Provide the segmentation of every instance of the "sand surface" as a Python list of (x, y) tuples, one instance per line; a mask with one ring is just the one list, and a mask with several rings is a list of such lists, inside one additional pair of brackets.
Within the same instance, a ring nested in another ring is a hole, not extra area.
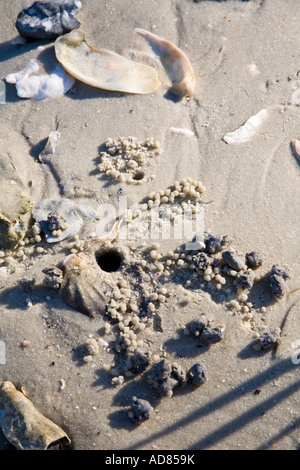
[[(295, 93), (300, 86), (299, 27), (300, 21), (298, 0), (206, 1), (196, 3), (191, 0), (112, 0), (105, 2), (82, 0), (83, 7), (78, 16), (90, 44), (126, 55), (129, 49), (150, 50), (144, 40), (132, 32), (138, 27), (157, 33), (178, 45), (190, 59), (197, 81), (194, 96), (177, 102), (168, 95), (168, 86), (163, 83), (156, 93), (142, 96), (108, 92), (93, 88), (78, 81), (66, 96), (48, 101), (23, 100), (18, 97), (14, 85), (7, 85), (6, 103), (0, 105), (0, 178), (15, 181), (36, 203), (44, 198), (58, 199), (64, 197), (64, 187), (72, 181), (86, 193), (81, 196), (70, 190), (67, 195), (73, 202), (88, 204), (95, 209), (102, 203), (117, 204), (120, 187), (131, 205), (139, 203), (153, 191), (163, 190), (188, 176), (205, 184), (205, 231), (232, 238), (232, 246), (242, 253), (259, 250), (265, 258), (260, 273), (267, 273), (275, 263), (289, 265), (291, 272), (285, 296), (275, 303), (267, 290), (258, 290), (253, 296), (252, 320), (246, 320), (244, 312), (229, 309), (230, 292), (216, 293), (214, 282), (191, 290), (184, 284), (191, 274), (187, 270), (183, 282), (163, 281), (167, 291), (166, 302), (155, 305), (158, 324), (147, 327), (141, 336), (152, 353), (176, 362), (186, 369), (199, 360), (207, 367), (208, 381), (196, 390), (188, 387), (160, 399), (143, 375), (127, 378), (122, 385), (112, 385), (110, 372), (102, 369), (107, 364), (113, 366), (117, 355), (111, 348), (101, 349), (89, 364), (79, 360), (78, 349), (89, 337), (114, 342), (115, 334), (103, 335), (104, 318), (91, 319), (65, 304), (56, 291), (43, 287), (43, 268), (61, 263), (70, 252), (68, 240), (51, 246), (44, 241), (24, 247), (25, 259), (0, 260), (0, 340), (6, 344), (6, 363), (0, 365), (0, 381), (8, 380), (24, 390), (39, 410), (65, 430), (72, 439), (72, 449), (299, 449), (299, 369), (292, 361), (293, 343), (300, 340), (299, 292), (299, 162), (291, 150), (290, 141), (300, 137), (299, 99)], [(151, 137), (159, 142), (161, 155), (155, 157), (151, 170), (156, 178), (141, 185), (120, 184), (100, 174), (98, 166), (103, 145), (109, 137), (115, 139), (134, 135), (140, 142)], [(0, 79), (25, 67), (33, 57), (49, 72), (56, 64), (53, 46), (43, 40), (15, 46), (11, 41), (18, 35), (14, 26), (18, 12), (32, 3), (28, 0), (1, 0)], [(216, 325), (226, 325), (224, 340), (208, 348), (199, 348), (191, 336), (182, 336), (180, 330), (201, 312), (213, 314)], [(154, 241), (149, 239), (140, 242), (122, 240), (128, 268), (146, 258), (150, 270), (142, 270), (142, 281), (151, 291), (160, 288), (159, 274), (144, 253)], [(222, 137), (238, 128), (262, 109), (267, 109), (268, 116), (257, 134), (247, 143), (227, 145)], [(255, 337), (269, 327), (282, 327), (282, 341), (277, 349), (265, 353), (253, 351), (249, 346)], [(132, 395), (147, 399), (155, 410), (154, 417), (137, 427), (130, 422), (127, 413)], [(37, 158), (49, 134), (58, 129), (61, 135), (54, 154), (42, 165)], [(36, 288), (28, 294), (19, 288), (18, 281), (25, 277), (36, 278)], [(187, 128), (195, 132), (193, 137), (172, 135), (169, 127)], [(164, 240), (160, 248), (163, 254), (186, 240)], [(94, 229), (93, 225), (84, 228), (78, 239), (83, 241)], [(127, 269), (125, 280), (131, 288), (137, 281)], [(0, 449), (12, 448), (0, 433)], [(26, 349), (20, 346), (25, 339), (31, 343)], [(45, 248), (43, 253), (36, 253), (37, 245)]]

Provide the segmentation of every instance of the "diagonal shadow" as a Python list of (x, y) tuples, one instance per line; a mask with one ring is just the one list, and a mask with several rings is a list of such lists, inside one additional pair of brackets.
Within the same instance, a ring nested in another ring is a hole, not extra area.
[(203, 438), (189, 448), (189, 450), (198, 449), (203, 450), (222, 440), (231, 434), (237, 431), (251, 422), (257, 419), (264, 413), (273, 407), (289, 397), (300, 389), (300, 380), (287, 387), (272, 396), (271, 397), (259, 404), (227, 423), (216, 431), (214, 431)]
[(48, 44), (52, 41), (46, 40), (41, 40), (29, 41), (24, 44), (13, 44), (11, 40), (4, 42), (0, 43), (0, 63), (7, 61), (11, 59), (20, 55), (25, 54), (33, 50), (38, 48), (39, 46), (43, 46)]
[(267, 441), (263, 444), (256, 449), (258, 450), (264, 450), (270, 447), (275, 444), (284, 437), (291, 433), (300, 426), (300, 418), (298, 418), (298, 419), (285, 427), (278, 433), (274, 435)]
[[(183, 427), (206, 416), (211, 413), (223, 408), (232, 402), (252, 392), (267, 383), (299, 367), (292, 362), (291, 358), (287, 358), (273, 365), (259, 374), (240, 384), (237, 389), (233, 389), (199, 408), (185, 417), (176, 421), (172, 424), (146, 438), (134, 443), (128, 450), (138, 449), (138, 447), (176, 431), (179, 427)], [(234, 420), (228, 425), (223, 426), (220, 430), (220, 437), (215, 438), (215, 441), (219, 440), (232, 432), (233, 427), (235, 427), (235, 431), (246, 424), (248, 418), (250, 422), (250, 416), (248, 412)], [(300, 380), (276, 395), (279, 401), (289, 396), (300, 388)], [(260, 404), (251, 411), (255, 413), (256, 408), (259, 410), (258, 415), (265, 411), (267, 407), (275, 406), (278, 402), (274, 402), (275, 395), (264, 402), (264, 406)], [(214, 439), (215, 433), (210, 436), (210, 442), (207, 437), (202, 441), (197, 443), (195, 448), (199, 449), (199, 446), (211, 445), (212, 440)]]

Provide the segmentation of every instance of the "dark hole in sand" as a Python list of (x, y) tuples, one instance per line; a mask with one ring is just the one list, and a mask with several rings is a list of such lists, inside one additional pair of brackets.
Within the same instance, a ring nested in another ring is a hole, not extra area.
[(96, 260), (99, 266), (103, 271), (110, 272), (114, 272), (118, 270), (121, 264), (123, 259), (122, 254), (118, 251), (114, 249), (106, 251), (102, 251), (96, 255)]
[(145, 176), (144, 172), (142, 171), (138, 171), (133, 177), (134, 180), (138, 181), (142, 180)]

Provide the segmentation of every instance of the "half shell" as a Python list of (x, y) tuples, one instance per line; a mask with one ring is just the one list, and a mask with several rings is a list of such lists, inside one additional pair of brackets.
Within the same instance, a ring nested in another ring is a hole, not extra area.
[(60, 289), (60, 296), (68, 305), (93, 318), (97, 316), (104, 315), (107, 304), (112, 294), (112, 290), (114, 283), (112, 275), (101, 270), (93, 256), (84, 253), (77, 254), (72, 254), (67, 257), (64, 262), (64, 277)]
[(144, 37), (150, 45), (153, 50), (159, 57), (172, 83), (171, 91), (176, 95), (183, 97), (192, 95), (196, 84), (195, 76), (191, 65), (187, 57), (176, 45), (169, 41), (164, 39), (159, 36), (145, 30), (138, 28), (134, 31)]
[[(111, 250), (105, 247), (104, 244), (113, 240), (118, 234), (122, 221), (117, 220), (109, 233), (100, 238), (91, 240), (86, 246), (85, 251), (78, 254), (72, 254), (67, 257), (64, 262), (64, 276), (60, 288), (60, 296), (68, 305), (93, 318), (105, 314), (107, 304), (112, 295), (113, 289), (115, 286), (115, 280), (111, 272), (105, 271), (101, 269), (96, 260), (97, 255), (104, 254), (113, 256), (118, 250)], [(97, 246), (101, 248), (100, 251), (96, 252)], [(120, 265), (122, 257), (120, 253)]]
[[(83, 227), (86, 222), (93, 221), (97, 216), (97, 212), (88, 205), (82, 204), (76, 204), (67, 199), (54, 200), (48, 199), (44, 199), (35, 205), (32, 214), (34, 218), (39, 224), (45, 235), (46, 241), (49, 243), (56, 243), (74, 235)], [(49, 217), (51, 214), (55, 214), (65, 220), (66, 225), (63, 228), (61, 235), (57, 236), (53, 233), (49, 224)]]
[(66, 433), (58, 426), (40, 413), (26, 396), (22, 392), (18, 391), (11, 382), (7, 381), (0, 384), (0, 426), (3, 433), (12, 445), (13, 445), (19, 450), (46, 450), (49, 446), (59, 442), (66, 444), (70, 444), (70, 440)]
[(89, 85), (99, 88), (107, 90), (129, 93), (146, 94), (154, 92), (159, 88), (160, 84), (157, 72), (153, 67), (145, 64), (135, 62), (106, 49), (96, 49), (92, 47), (87, 43), (83, 31), (79, 30), (75, 30), (70, 33), (58, 38), (55, 43), (55, 53), (58, 60), (69, 73), (79, 80)]

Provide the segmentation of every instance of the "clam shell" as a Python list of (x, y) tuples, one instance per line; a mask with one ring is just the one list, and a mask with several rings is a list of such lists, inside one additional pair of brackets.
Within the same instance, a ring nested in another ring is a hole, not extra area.
[(138, 63), (105, 49), (96, 49), (92, 47), (87, 43), (83, 31), (79, 30), (75, 30), (70, 33), (58, 38), (55, 42), (55, 53), (58, 60), (62, 65), (66, 71), (79, 80), (89, 85), (102, 89), (127, 93), (146, 94), (154, 92), (159, 88), (160, 84), (157, 72), (154, 68), (146, 64)]
[[(56, 243), (74, 235), (81, 229), (84, 224), (95, 219), (98, 213), (94, 209), (87, 205), (81, 204), (76, 204), (67, 199), (54, 200), (48, 199), (44, 199), (35, 205), (32, 214), (34, 218), (40, 225), (45, 235), (46, 241), (49, 243)], [(63, 216), (66, 221), (67, 226), (65, 230), (63, 230), (61, 236), (54, 236), (48, 227), (48, 214), (52, 212), (56, 212)]]
[(85, 253), (69, 255), (64, 262), (64, 277), (61, 285), (59, 294), (62, 300), (75, 309), (93, 318), (104, 315), (107, 304), (112, 294), (112, 289), (114, 284), (114, 280), (112, 274), (103, 271), (98, 265), (94, 257)]
[(57, 425), (41, 414), (24, 394), (16, 389), (11, 382), (7, 381), (0, 384), (0, 426), (3, 433), (10, 443), (15, 446), (18, 450), (46, 450), (52, 444), (60, 442), (66, 444), (70, 444), (70, 440), (66, 433)]
[(153, 50), (159, 57), (172, 83), (171, 91), (176, 95), (183, 97), (192, 95), (196, 84), (195, 76), (191, 65), (185, 54), (176, 45), (169, 41), (164, 39), (159, 36), (145, 30), (138, 28), (134, 31), (144, 37), (150, 45)]

